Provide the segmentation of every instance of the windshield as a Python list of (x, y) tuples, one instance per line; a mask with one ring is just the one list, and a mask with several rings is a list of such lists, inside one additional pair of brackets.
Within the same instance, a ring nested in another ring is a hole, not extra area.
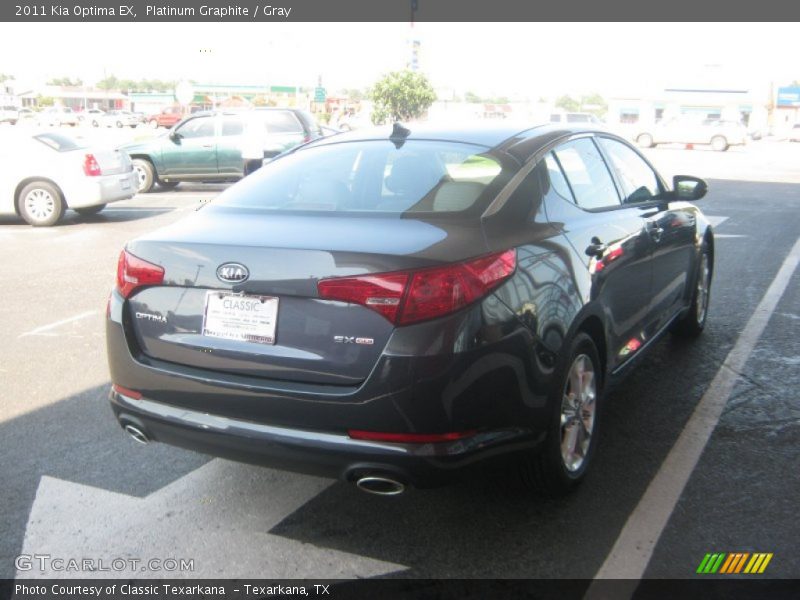
[(489, 155), (485, 147), (461, 143), (433, 141), (408, 141), (397, 146), (390, 140), (377, 140), (334, 144), (306, 148), (273, 161), (220, 196), (214, 204), (279, 211), (313, 211), (414, 213), (421, 212), (458, 212), (482, 205), (496, 193), (503, 170), (497, 159)]

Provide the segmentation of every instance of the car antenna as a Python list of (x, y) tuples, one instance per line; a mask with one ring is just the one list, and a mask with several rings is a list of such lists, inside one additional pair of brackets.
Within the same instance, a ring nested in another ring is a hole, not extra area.
[(401, 148), (404, 143), (411, 132), (408, 128), (404, 127), (400, 122), (395, 122), (393, 125), (393, 129), (389, 139), (394, 143), (397, 149)]

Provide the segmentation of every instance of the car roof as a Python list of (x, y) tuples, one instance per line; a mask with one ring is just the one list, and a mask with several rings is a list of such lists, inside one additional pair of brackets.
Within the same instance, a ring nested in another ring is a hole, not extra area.
[[(598, 133), (615, 137), (612, 133), (596, 124), (584, 123), (518, 122), (505, 121), (499, 122), (479, 121), (459, 126), (431, 123), (417, 123), (404, 126), (409, 132), (405, 139), (410, 140), (432, 140), (474, 144), (497, 150), (508, 152), (523, 162), (540, 148), (557, 139), (580, 133)], [(393, 126), (380, 126), (341, 133), (316, 140), (305, 146), (317, 146), (355, 141), (366, 141), (390, 139), (393, 131)]]
[(289, 107), (255, 107), (253, 108), (227, 109), (205, 110), (192, 113), (188, 116), (194, 117), (203, 116), (210, 116), (223, 115), (232, 116), (239, 115), (251, 112), (274, 111), (280, 111), (301, 112), (301, 109)]

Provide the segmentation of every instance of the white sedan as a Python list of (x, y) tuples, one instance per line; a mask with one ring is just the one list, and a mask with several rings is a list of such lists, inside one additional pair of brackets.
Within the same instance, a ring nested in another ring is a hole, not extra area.
[(2, 136), (0, 144), (0, 214), (20, 216), (32, 226), (50, 226), (57, 223), (67, 209), (72, 209), (82, 215), (97, 214), (110, 202), (131, 198), (136, 192), (136, 178), (129, 156), (123, 151), (83, 146), (71, 138), (58, 132), (16, 133)]

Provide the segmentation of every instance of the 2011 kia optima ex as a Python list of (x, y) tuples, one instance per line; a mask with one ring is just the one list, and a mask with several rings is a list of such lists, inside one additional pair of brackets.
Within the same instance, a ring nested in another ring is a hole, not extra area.
[(675, 176), (671, 189), (635, 148), (611, 133), (553, 125), (524, 129), (498, 124), (488, 128), (395, 127), (337, 135), (306, 144), (276, 159), (186, 219), (129, 243), (119, 258), (117, 284), (108, 304), (107, 337), (112, 382), (111, 403), (119, 423), (138, 441), (155, 440), (244, 461), (344, 479), (374, 493), (396, 494), (409, 485), (426, 487), (445, 482), (480, 464), (518, 464), (523, 480), (549, 493), (566, 493), (585, 477), (596, 449), (606, 391), (663, 332), (696, 337), (706, 324), (715, 243), (709, 222), (691, 202), (706, 194), (706, 183), (691, 176)]

